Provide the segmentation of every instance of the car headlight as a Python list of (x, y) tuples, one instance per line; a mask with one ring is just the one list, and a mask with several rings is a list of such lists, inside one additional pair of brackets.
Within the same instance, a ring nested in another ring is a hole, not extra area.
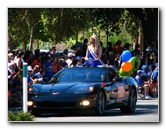
[(93, 91), (94, 90), (94, 86), (88, 86), (84, 87), (81, 87), (75, 91), (75, 95), (76, 94), (89, 93)]
[(38, 93), (38, 89), (35, 87), (30, 87), (28, 90), (29, 93), (37, 94)]

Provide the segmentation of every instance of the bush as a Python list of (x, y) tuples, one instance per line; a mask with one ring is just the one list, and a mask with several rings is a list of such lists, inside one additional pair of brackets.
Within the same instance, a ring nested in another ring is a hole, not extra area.
[(27, 112), (25, 113), (24, 111), (18, 112), (20, 113), (15, 114), (10, 111), (8, 113), (8, 121), (34, 121), (35, 117), (35, 116), (32, 115), (31, 112)]

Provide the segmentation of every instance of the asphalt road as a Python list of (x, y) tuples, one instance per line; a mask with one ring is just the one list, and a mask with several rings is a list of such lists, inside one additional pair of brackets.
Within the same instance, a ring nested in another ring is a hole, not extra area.
[(122, 114), (119, 109), (116, 109), (106, 110), (103, 116), (95, 116), (92, 114), (82, 114), (84, 115), (76, 114), (42, 114), (42, 116), (40, 117), (36, 117), (36, 122), (73, 122), (136, 122), (159, 122), (159, 100), (157, 99), (152, 99), (150, 100), (138, 100), (137, 106), (136, 110), (134, 114)]

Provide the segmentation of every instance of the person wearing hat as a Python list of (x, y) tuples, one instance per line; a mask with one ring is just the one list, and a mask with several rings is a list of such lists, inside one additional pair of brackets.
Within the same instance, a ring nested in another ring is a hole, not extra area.
[(73, 67), (72, 66), (73, 61), (75, 57), (75, 54), (71, 53), (68, 53), (68, 59), (66, 60), (66, 64), (67, 63), (69, 68)]
[(138, 98), (143, 98), (147, 99), (152, 98), (148, 95), (149, 89), (149, 81), (147, 81), (147, 82), (142, 79), (142, 72), (143, 71), (139, 70), (138, 69), (137, 74), (135, 78), (138, 84), (139, 88), (137, 89), (139, 89)]
[(29, 65), (27, 68), (27, 76), (28, 86), (30, 86), (33, 82), (33, 78), (32, 77), (33, 71), (32, 66)]

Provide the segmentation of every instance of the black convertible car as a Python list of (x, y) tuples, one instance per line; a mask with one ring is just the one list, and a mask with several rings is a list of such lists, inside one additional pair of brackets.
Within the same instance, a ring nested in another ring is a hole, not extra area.
[(126, 113), (132, 113), (135, 111), (137, 99), (137, 91), (138, 85), (134, 78), (130, 77), (126, 77), (122, 78), (118, 77), (116, 73), (113, 69), (104, 67), (102, 68), (94, 68), (77, 67), (73, 68), (67, 68), (63, 69), (53, 76), (53, 78), (47, 83), (40, 83), (33, 84), (29, 87), (28, 98), (28, 111), (30, 111), (36, 116), (42, 115), (40, 113), (51, 112), (59, 112), (83, 110), (89, 110), (93, 111), (98, 115), (102, 115), (106, 109), (116, 108), (120, 108), (121, 112)]

